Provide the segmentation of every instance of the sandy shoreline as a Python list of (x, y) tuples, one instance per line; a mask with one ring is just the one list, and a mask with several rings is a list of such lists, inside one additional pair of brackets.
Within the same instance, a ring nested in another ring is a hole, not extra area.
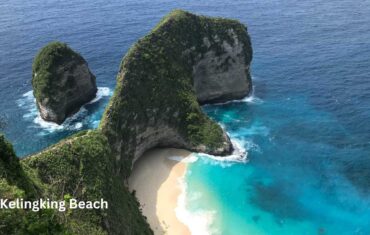
[[(182, 191), (179, 181), (184, 175), (186, 171), (186, 163), (179, 161), (180, 157), (184, 158), (192, 154), (189, 151), (170, 148), (168, 149), (156, 149), (148, 152), (138, 159), (134, 166), (132, 173), (129, 179), (129, 188), (136, 191), (136, 196), (141, 204), (142, 210), (155, 234), (160, 235), (164, 234), (171, 235), (190, 235), (190, 231), (187, 226), (178, 220), (175, 210), (177, 206), (178, 199)], [(173, 157), (179, 158), (176, 161)]]

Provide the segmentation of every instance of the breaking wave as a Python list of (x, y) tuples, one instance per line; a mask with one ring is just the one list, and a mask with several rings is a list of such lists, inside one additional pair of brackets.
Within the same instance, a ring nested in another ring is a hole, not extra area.
[(243, 103), (256, 104), (256, 105), (264, 103), (265, 102), (261, 99), (255, 96), (254, 92), (255, 88), (253, 86), (252, 93), (241, 99), (232, 100), (224, 102), (223, 102), (212, 104), (209, 105), (223, 105), (233, 103)]
[[(212, 164), (218, 164), (222, 166), (223, 167), (228, 167), (236, 163), (240, 163), (244, 164), (248, 162), (248, 153), (246, 147), (245, 149), (246, 142), (238, 139), (232, 138), (231, 141), (233, 145), (234, 149), (233, 153), (231, 155), (225, 156), (216, 156), (204, 153), (198, 153), (197, 156), (202, 157), (205, 162)], [(212, 161), (206, 161), (208, 160), (206, 159), (210, 160)]]
[(42, 132), (39, 132), (39, 135), (43, 135), (57, 131), (76, 131), (80, 130), (84, 128), (95, 128), (99, 125), (100, 119), (99, 110), (95, 109), (90, 109), (90, 107), (98, 103), (103, 99), (112, 95), (112, 91), (107, 87), (98, 87), (97, 95), (93, 100), (81, 107), (79, 111), (65, 120), (63, 124), (58, 125), (58, 124), (52, 122), (48, 122), (42, 119), (37, 108), (35, 99), (33, 95), (33, 90), (29, 91), (23, 94), (21, 98), (17, 100), (17, 105), (26, 112), (22, 117), (27, 121), (31, 121), (35, 125), (31, 125), (31, 127), (40, 128)]
[[(177, 202), (177, 206), (175, 209), (176, 216), (181, 222), (187, 226), (190, 231), (192, 235), (201, 235), (220, 234), (216, 229), (212, 227), (213, 222), (216, 215), (216, 211), (199, 210), (192, 212), (187, 209), (187, 202), (190, 197), (189, 197), (187, 189), (187, 185), (184, 177), (179, 179), (179, 184), (182, 191), (178, 198)], [(199, 197), (201, 196), (199, 192), (196, 196)]]

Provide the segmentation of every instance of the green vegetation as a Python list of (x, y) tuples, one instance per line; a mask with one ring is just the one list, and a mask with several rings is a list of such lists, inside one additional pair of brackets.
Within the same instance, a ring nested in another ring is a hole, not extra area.
[[(34, 95), (37, 100), (40, 101), (46, 98), (51, 98), (53, 93), (55, 93), (57, 88), (59, 87), (54, 84), (58, 84), (59, 73), (63, 71), (58, 70), (61, 66), (71, 62), (72, 61), (76, 62), (76, 64), (86, 63), (82, 56), (72, 50), (67, 44), (59, 42), (52, 42), (47, 45), (40, 50), (35, 58), (33, 62), (32, 71), (32, 83), (34, 90)], [(50, 102), (54, 102), (51, 99)]]
[(59, 221), (65, 225), (68, 231), (74, 234), (106, 234), (106, 231), (113, 234), (134, 234), (134, 230), (139, 234), (151, 234), (151, 230), (138, 209), (139, 205), (135, 198), (129, 192), (124, 184), (124, 180), (115, 173), (114, 161), (106, 137), (98, 131), (89, 131), (71, 137), (52, 147), (46, 151), (24, 160), (22, 163), (29, 175), (43, 192), (43, 197), (47, 197), (54, 200), (62, 200), (68, 197), (77, 198), (78, 200), (91, 201), (98, 201), (102, 198), (108, 201), (109, 205), (109, 210), (76, 210), (68, 211), (64, 213), (60, 212), (58, 214)]
[[(175, 10), (166, 17), (146, 36), (140, 39), (130, 50), (123, 59), (117, 79), (118, 84), (113, 97), (106, 111), (101, 123), (101, 128), (108, 138), (112, 146), (117, 146), (115, 154), (121, 154), (123, 173), (127, 171), (134, 155), (134, 149), (126, 147), (136, 142), (136, 136), (150, 126), (154, 128), (160, 124), (164, 124), (176, 130), (188, 144), (184, 147), (193, 150), (199, 150), (201, 145), (205, 146), (205, 152), (212, 152), (223, 147), (225, 140), (222, 129), (212, 120), (203, 113), (199, 105), (194, 91), (192, 78), (193, 66), (205, 53), (211, 50), (219, 54), (224, 53), (222, 45), (223, 41), (227, 41), (232, 46), (235, 40), (229, 30), (233, 30), (251, 56), (250, 41), (244, 25), (235, 20), (199, 16), (180, 10)], [(203, 41), (208, 39), (209, 45)], [(248, 62), (252, 59), (248, 57)]]
[[(11, 144), (6, 141), (3, 135), (0, 135), (0, 198), (5, 199), (13, 200), (17, 198), (22, 198), (26, 200), (31, 200), (39, 197), (39, 190), (27, 176), (13, 150)], [(53, 211), (49, 210), (45, 210), (37, 212), (33, 212), (19, 209), (17, 210), (0, 210), (0, 234), (38, 235), (39, 234), (68, 234), (63, 232), (63, 225), (52, 216)]]
[(56, 213), (52, 210), (44, 210), (37, 212), (33, 212), (20, 209), (15, 210), (0, 210), (0, 234), (5, 234), (28, 235), (71, 235), (66, 229), (63, 224), (59, 223), (54, 215)]
[[(108, 202), (109, 208), (105, 210), (69, 210), (62, 212), (55, 210), (42, 210), (35, 212), (24, 210), (0, 210), (0, 234), (97, 234), (153, 234), (139, 209), (139, 204), (136, 199), (128, 190), (124, 184), (124, 180), (115, 171), (115, 163), (105, 136), (98, 131), (85, 131), (66, 139), (42, 152), (19, 162), (15, 156), (10, 144), (6, 142), (4, 138), (0, 138), (0, 156), (6, 156), (9, 163), (0, 165), (3, 174), (0, 180), (0, 197), (9, 199), (22, 198), (26, 199), (45, 198), (58, 201), (70, 198), (87, 201), (98, 201), (102, 198)], [(34, 192), (29, 197), (27, 192)], [(31, 186), (23, 184), (27, 181)]]
[[(72, 198), (88, 201), (98, 201), (102, 198), (109, 202), (109, 210), (69, 210), (62, 212), (55, 210), (43, 210), (36, 212), (25, 210), (0, 210), (0, 234), (96, 234), (114, 234), (137, 235), (153, 233), (142, 215), (136, 198), (128, 191), (124, 180), (129, 176), (136, 147), (138, 134), (151, 127), (167, 126), (177, 131), (187, 144), (185, 148), (199, 150), (199, 146), (205, 146), (202, 151), (210, 152), (223, 147), (225, 140), (222, 129), (202, 112), (194, 91), (192, 77), (192, 65), (209, 50), (213, 50), (217, 53), (224, 53), (220, 43), (226, 40), (231, 45), (234, 41), (228, 30), (232, 29), (245, 45), (249, 45), (249, 39), (243, 25), (233, 20), (197, 16), (177, 9), (163, 19), (151, 33), (138, 41), (130, 50), (122, 61), (116, 89), (98, 130), (80, 132), (50, 147), (42, 152), (19, 161), (15, 155), (12, 146), (0, 135), (0, 197), (11, 199), (20, 198), (29, 199), (48, 198), (52, 200), (65, 200)], [(41, 100), (54, 91), (53, 82), (57, 79), (58, 67), (73, 60), (84, 62), (83, 58), (69, 48), (66, 44), (55, 42), (43, 48), (35, 58), (33, 66), (33, 81), (35, 99)], [(203, 42), (206, 37), (210, 42), (210, 48)]]
[[(37, 194), (37, 189), (30, 181), (26, 176), (20, 163), (14, 152), (13, 148), (10, 143), (6, 141), (4, 136), (0, 134), (0, 183), (2, 186), (0, 190), (0, 198), (8, 198), (21, 195), (31, 198), (35, 197)], [(5, 191), (5, 188), (10, 189)]]

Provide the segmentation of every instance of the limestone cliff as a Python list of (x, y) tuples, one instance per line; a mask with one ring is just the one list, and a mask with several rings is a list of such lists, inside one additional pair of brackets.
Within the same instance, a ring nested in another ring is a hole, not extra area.
[[(133, 162), (147, 150), (159, 146), (177, 147), (219, 155), (226, 155), (232, 151), (232, 146), (228, 137), (221, 127), (202, 112), (199, 103), (224, 101), (241, 97), (249, 93), (251, 85), (249, 70), (252, 53), (250, 42), (245, 26), (234, 20), (198, 16), (182, 11), (174, 11), (162, 20), (152, 32), (137, 42), (124, 57), (117, 79), (117, 87), (98, 130), (82, 131), (60, 142), (37, 154), (18, 161), (10, 144), (0, 135), (0, 174), (0, 196), (11, 198), (49, 198), (53, 200), (63, 200), (69, 197), (85, 200), (107, 200), (110, 206), (108, 210), (70, 210), (63, 212), (55, 210), (45, 210), (35, 213), (28, 210), (0, 210), (0, 234), (153, 234), (141, 212), (135, 196), (128, 191), (123, 179), (129, 176)], [(33, 79), (34, 93), (41, 111), (47, 108), (45, 118), (60, 122), (80, 105), (69, 105), (72, 97), (80, 101), (85, 100), (78, 98), (77, 90), (84, 94), (80, 87), (96, 92), (95, 79), (88, 69), (85, 61), (64, 44), (54, 43), (41, 50), (33, 65)]]
[(37, 104), (41, 116), (44, 120), (54, 122), (60, 124), (70, 115), (78, 111), (82, 105), (90, 101), (95, 97), (97, 90), (95, 77), (90, 71), (87, 63), (79, 54), (75, 52), (64, 43), (54, 42), (42, 48), (34, 60), (32, 77), (32, 83)]
[(177, 10), (172, 12), (161, 21), (149, 34), (138, 41), (130, 50), (123, 59), (117, 79), (118, 83), (113, 97), (106, 111), (101, 124), (102, 131), (106, 134), (124, 174), (128, 174), (130, 166), (142, 153), (151, 148), (159, 146), (168, 146), (181, 148), (218, 155), (226, 155), (232, 152), (232, 145), (228, 137), (221, 127), (202, 112), (199, 103), (222, 101), (244, 97), (250, 92), (251, 86), (249, 67), (252, 57), (251, 43), (245, 26), (237, 21), (227, 19), (198, 16), (181, 10)]
[[(226, 31), (230, 38), (227, 40), (221, 41), (217, 34), (203, 38), (204, 47), (205, 45), (208, 50), (206, 53), (200, 54), (198, 59), (193, 66), (193, 77), (195, 90), (198, 100), (201, 104), (208, 103), (223, 102), (235, 99), (240, 99), (248, 95), (252, 88), (252, 84), (250, 72), (250, 64), (252, 57), (252, 50), (248, 36), (245, 34), (236, 35), (236, 30), (231, 28)], [(218, 54), (217, 51), (210, 49), (214, 43), (218, 44), (222, 52)], [(207, 37), (214, 37), (211, 39)]]

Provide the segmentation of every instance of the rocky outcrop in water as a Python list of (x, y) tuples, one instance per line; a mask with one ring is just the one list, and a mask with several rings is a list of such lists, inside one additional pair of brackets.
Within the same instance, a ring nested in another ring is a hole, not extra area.
[(79, 110), (81, 106), (92, 100), (96, 95), (97, 89), (95, 76), (91, 72), (86, 61), (79, 54), (75, 52), (64, 43), (54, 42), (42, 48), (34, 60), (33, 67), (33, 75), (32, 82), (34, 94), (41, 117), (45, 120), (61, 124), (66, 118)]

